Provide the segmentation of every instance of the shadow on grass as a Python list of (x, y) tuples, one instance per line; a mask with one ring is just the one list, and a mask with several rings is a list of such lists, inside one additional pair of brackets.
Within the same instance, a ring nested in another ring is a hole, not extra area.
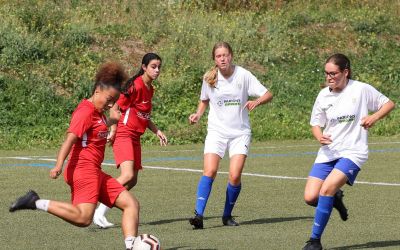
[(306, 220), (313, 219), (313, 217), (305, 216), (301, 217), (290, 217), (272, 218), (263, 218), (247, 221), (239, 222), (240, 225), (246, 225), (263, 224), (279, 223), (283, 222), (301, 220)]
[(377, 241), (369, 242), (362, 244), (352, 245), (340, 247), (331, 248), (328, 250), (342, 250), (361, 249), (376, 248), (383, 247), (387, 247), (400, 246), (400, 240), (393, 240), (391, 241)]
[[(141, 225), (159, 225), (171, 223), (175, 222), (186, 221), (188, 222), (189, 221), (189, 217), (185, 217), (187, 218), (182, 218), (168, 219), (156, 221), (144, 223), (141, 223)], [(217, 218), (221, 218), (217, 216), (212, 216), (210, 217), (204, 217), (204, 221), (211, 219)]]

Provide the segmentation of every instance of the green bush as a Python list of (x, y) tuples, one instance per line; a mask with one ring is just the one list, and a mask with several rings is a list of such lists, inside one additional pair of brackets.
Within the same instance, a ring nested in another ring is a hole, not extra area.
[[(181, 0), (163, 1), (105, 1), (86, 1), (64, 0), (60, 1), (19, 0), (15, 1), (0, 1), (0, 90), (0, 148), (54, 147), (62, 140), (72, 112), (81, 99), (90, 96), (93, 79), (98, 65), (108, 59), (121, 60), (130, 73), (136, 71), (144, 54), (151, 51), (157, 52), (163, 59), (162, 73), (155, 85), (153, 120), (167, 135), (173, 144), (203, 142), (206, 131), (207, 120), (205, 115), (197, 126), (188, 126), (188, 117), (197, 107), (203, 75), (213, 64), (210, 52), (216, 41), (227, 41), (232, 45), (234, 52), (234, 62), (253, 72), (274, 94), (274, 102), (256, 109), (251, 115), (254, 140), (310, 138), (311, 134), (308, 123), (312, 105), (324, 81), (323, 66), (325, 59), (333, 53), (341, 52), (348, 55), (352, 62), (354, 78), (371, 84), (395, 101), (400, 99), (400, 33), (400, 21), (396, 0), (374, 1), (303, 1), (263, 0), (185, 1)], [(398, 122), (400, 111), (396, 109), (391, 115), (371, 129), (371, 135), (399, 135)], [(159, 143), (153, 134), (147, 132), (143, 137), (143, 143)]]

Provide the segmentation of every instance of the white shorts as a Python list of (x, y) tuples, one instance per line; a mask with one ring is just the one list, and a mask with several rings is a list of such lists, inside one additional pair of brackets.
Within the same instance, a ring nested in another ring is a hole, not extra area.
[(204, 149), (204, 154), (209, 153), (214, 153), (220, 156), (221, 160), (224, 156), (227, 148), (229, 151), (229, 157), (238, 154), (243, 154), (247, 156), (249, 152), (250, 143), (251, 139), (251, 135), (243, 135), (233, 138), (227, 138), (223, 137), (217, 133), (208, 133), (206, 137)]

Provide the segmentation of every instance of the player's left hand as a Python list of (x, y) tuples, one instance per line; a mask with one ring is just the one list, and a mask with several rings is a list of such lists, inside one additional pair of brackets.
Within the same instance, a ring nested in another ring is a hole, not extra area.
[(360, 124), (364, 129), (368, 129), (374, 125), (377, 121), (378, 119), (373, 115), (368, 115), (370, 116), (366, 116), (361, 119), (361, 124)]
[(50, 178), (54, 179), (58, 178), (59, 174), (60, 176), (62, 172), (62, 168), (55, 166), (57, 167), (52, 168), (50, 171)]
[(169, 143), (168, 142), (167, 138), (161, 130), (157, 130), (156, 134), (157, 136), (160, 140), (160, 144), (161, 146), (165, 146)]
[(248, 108), (249, 111), (251, 111), (259, 105), (260, 105), (260, 102), (257, 100), (253, 100), (255, 101), (249, 101), (245, 104), (244, 108)]

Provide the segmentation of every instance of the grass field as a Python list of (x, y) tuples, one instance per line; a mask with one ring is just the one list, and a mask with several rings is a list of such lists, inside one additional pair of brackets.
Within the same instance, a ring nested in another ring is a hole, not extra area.
[[(187, 220), (193, 213), (197, 183), (201, 175), (202, 163), (202, 145), (170, 146), (163, 148), (153, 146), (143, 148), (143, 164), (147, 167), (140, 173), (138, 185), (132, 191), (138, 198), (141, 204), (139, 233), (150, 233), (155, 235), (161, 240), (163, 249), (301, 249), (308, 238), (311, 228), (314, 210), (303, 202), (303, 191), (307, 174), (314, 159), (318, 146), (314, 141), (275, 141), (277, 142), (254, 143), (244, 171), (242, 192), (233, 213), (241, 226), (233, 228), (222, 226), (220, 217), (224, 206), (228, 161), (224, 158), (207, 207), (204, 230), (192, 230)], [(44, 198), (69, 201), (69, 188), (62, 179), (52, 180), (48, 178), (49, 168), (53, 166), (57, 150), (38, 151), (0, 151), (0, 249), (124, 249), (120, 225), (120, 211), (113, 209), (108, 215), (109, 220), (117, 223), (116, 228), (101, 230), (94, 226), (86, 228), (76, 228), (55, 217), (39, 211), (19, 211), (12, 214), (8, 212), (9, 205), (18, 196), (24, 194), (29, 187), (35, 190)], [(400, 249), (400, 243), (400, 153), (400, 138), (370, 138), (370, 159), (364, 166), (357, 179), (358, 183), (352, 188), (345, 186), (345, 201), (349, 209), (349, 220), (345, 222), (340, 221), (337, 211), (333, 211), (331, 218), (322, 240), (324, 247), (328, 249)], [(116, 177), (120, 173), (113, 166), (113, 159), (108, 148), (105, 164), (102, 169)]]

